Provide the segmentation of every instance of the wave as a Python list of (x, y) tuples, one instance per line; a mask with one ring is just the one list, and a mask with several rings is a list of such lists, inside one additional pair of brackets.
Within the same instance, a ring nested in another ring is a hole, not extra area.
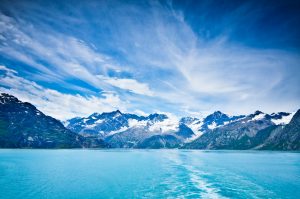
[[(189, 196), (198, 196), (199, 198), (216, 199), (224, 199), (228, 197), (223, 196), (219, 193), (220, 191), (217, 187), (213, 187), (213, 184), (208, 182), (201, 176), (205, 175), (209, 175), (209, 174), (202, 171), (191, 165), (186, 164), (185, 162), (185, 158), (180, 155), (175, 151), (171, 153), (169, 152), (166, 157), (171, 163), (172, 161), (173, 169), (175, 168), (177, 170), (169, 177), (173, 177), (173, 182), (171, 186), (177, 184), (175, 187), (179, 188), (178, 183), (182, 184), (182, 186), (186, 188), (184, 195)], [(186, 179), (183, 179), (183, 177), (179, 177), (180, 173), (184, 175)], [(193, 189), (189, 186), (193, 186), (194, 189)]]

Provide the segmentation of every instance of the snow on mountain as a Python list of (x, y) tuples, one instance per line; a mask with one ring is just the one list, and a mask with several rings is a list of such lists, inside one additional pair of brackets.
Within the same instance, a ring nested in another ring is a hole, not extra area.
[(251, 119), (252, 121), (257, 120), (261, 120), (261, 119), (265, 118), (266, 114), (258, 111), (253, 115), (255, 116)]
[(86, 137), (93, 136), (97, 136), (109, 142), (116, 147), (134, 147), (138, 148), (142, 146), (145, 147), (147, 143), (156, 146), (166, 146), (175, 144), (192, 142), (208, 132), (212, 132), (216, 129), (225, 127), (232, 124), (237, 127), (242, 126), (249, 129), (248, 135), (254, 135), (260, 125), (266, 126), (271, 125), (287, 124), (294, 114), (291, 114), (282, 112), (270, 115), (259, 111), (249, 115), (230, 116), (219, 111), (214, 112), (206, 117), (201, 119), (189, 117), (184, 117), (180, 119), (170, 114), (158, 113), (151, 114), (147, 116), (141, 116), (127, 113), (123, 113), (118, 110), (112, 112), (99, 114), (98, 112), (84, 118), (74, 118), (65, 122), (66, 127), (73, 131), (78, 133)]
[(203, 124), (203, 119), (194, 118), (190, 117), (185, 117), (181, 119), (180, 122), (185, 124), (186, 125), (195, 133), (199, 132), (200, 129)]
[[(287, 113), (283, 115), (280, 116), (282, 117), (273, 117), (271, 120), (274, 124), (279, 125), (285, 125), (289, 123), (290, 123), (291, 120), (296, 112), (292, 112), (294, 113)], [(277, 114), (273, 113), (270, 115), (273, 116)]]
[(295, 112), (291, 113), (282, 112), (269, 114), (261, 112), (262, 111), (256, 111), (254, 114), (250, 114), (247, 118), (248, 118), (247, 122), (256, 121), (268, 120), (275, 124), (276, 125), (284, 125), (288, 124), (291, 120)]
[(203, 132), (200, 130), (203, 124), (203, 119), (194, 118), (186, 117), (187, 118), (183, 118), (182, 117), (181, 122), (184, 124), (189, 128), (191, 129), (194, 134), (195, 135), (193, 135), (185, 140), (185, 143), (191, 142), (201, 136), (205, 132)]
[(211, 130), (212, 130), (221, 126), (226, 125), (230, 123), (235, 121), (240, 120), (240, 119), (245, 117), (244, 115), (234, 116), (230, 116), (219, 111), (217, 111), (213, 113), (204, 118), (203, 123), (203, 124), (201, 127), (201, 131), (206, 132), (204, 131)]
[(147, 126), (147, 122), (149, 121), (145, 120), (140, 120), (132, 119), (128, 119), (128, 128), (135, 127), (143, 126)]
[(255, 149), (259, 148), (268, 149), (285, 149), (283, 150), (299, 149), (299, 134), (300, 110), (296, 113), (291, 113), (281, 112), (269, 114), (258, 111), (250, 115), (230, 116), (218, 111), (201, 119), (189, 117), (184, 117), (180, 119), (170, 114), (158, 113), (151, 114), (147, 116), (142, 116), (116, 111), (105, 113), (95, 113), (87, 117), (70, 119), (63, 124), (69, 129), (67, 129), (58, 121), (50, 117), (45, 115), (29, 103), (20, 101), (16, 98), (7, 94), (0, 94), (0, 106), (2, 115), (1, 120), (3, 124), (11, 124), (8, 126), (4, 126), (5, 133), (0, 138), (3, 147), (35, 147), (39, 148), (82, 147), (149, 148), (177, 148), (181, 147), (207, 149)]
[(214, 121), (210, 124), (206, 126), (210, 129), (211, 129), (211, 130), (216, 128), (217, 127), (217, 123)]
[(179, 122), (177, 118), (171, 115), (170, 115), (165, 119), (161, 121), (155, 122), (149, 127), (149, 129), (150, 131), (155, 132), (165, 133), (178, 131), (179, 127)]
[(3, 93), (0, 96), (0, 148), (66, 148), (105, 147), (103, 140), (86, 138), (75, 133), (64, 127), (62, 123), (55, 119), (42, 113), (33, 105), (27, 102), (23, 102), (11, 95)]

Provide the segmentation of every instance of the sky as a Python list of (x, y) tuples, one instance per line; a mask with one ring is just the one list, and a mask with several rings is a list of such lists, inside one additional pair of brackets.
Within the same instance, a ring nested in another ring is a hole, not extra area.
[(143, 115), (156, 112), (169, 113), (179, 116), (201, 117), (218, 110), (232, 115), (253, 113), (256, 109), (269, 113), (281, 111), (293, 112), (300, 108), (300, 1), (295, 0), (269, 1), (220, 1), (207, 0), (195, 1), (163, 1), (149, 0), (129, 1), (101, 0), (97, 1), (55, 0), (0, 0), (0, 91), (14, 95), (21, 100), (30, 102), (43, 112), (58, 119), (63, 120), (78, 116), (86, 116), (96, 112), (106, 112), (118, 109), (122, 111)]

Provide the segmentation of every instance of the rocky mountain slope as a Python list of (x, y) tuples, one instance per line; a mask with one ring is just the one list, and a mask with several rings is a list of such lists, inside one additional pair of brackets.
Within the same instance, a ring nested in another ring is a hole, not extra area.
[(71, 148), (94, 147), (104, 147), (105, 145), (102, 141), (98, 139), (86, 138), (65, 128), (59, 121), (49, 116), (45, 115), (34, 106), (31, 104), (26, 102), (22, 102), (13, 96), (2, 93), (0, 96), (0, 148)]
[(143, 116), (116, 111), (105, 113), (95, 113), (87, 117), (79, 118), (74, 118), (64, 122), (64, 125), (59, 121), (44, 114), (31, 104), (26, 102), (22, 102), (13, 96), (6, 94), (0, 94), (0, 148), (100, 148), (104, 147), (109, 148), (176, 148), (199, 149), (236, 149), (289, 150), (300, 150), (300, 110), (294, 114), (282, 112), (269, 114), (258, 111), (250, 115), (230, 116), (218, 111), (211, 114), (204, 118), (195, 118), (189, 117), (177, 118), (171, 115), (155, 113), (147, 116)]
[(265, 114), (257, 110), (255, 113), (228, 124), (207, 132), (197, 139), (192, 142), (186, 144), (183, 148), (194, 149), (239, 149), (243, 150), (246, 149), (260, 149), (283, 150), (299, 150), (300, 137), (299, 120), (299, 111), (296, 113), (290, 123), (289, 122), (293, 114), (290, 114), (281, 112), (276, 114)]
[(290, 123), (285, 126), (278, 126), (272, 130), (269, 137), (265, 141), (265, 142), (257, 147), (258, 149), (273, 150), (300, 150), (300, 110), (298, 110), (295, 114), (290, 122)]
[(105, 140), (105, 142), (114, 148), (180, 148), (203, 149), (249, 149), (263, 147), (263, 143), (270, 137), (271, 133), (276, 129), (285, 125), (290, 121), (292, 114), (283, 112), (270, 114), (266, 114), (259, 111), (249, 115), (229, 116), (219, 111), (213, 113), (202, 119), (187, 117), (179, 119), (173, 118), (164, 114), (152, 114), (148, 116), (141, 116), (114, 111), (114, 112), (99, 114), (95, 113), (86, 118), (75, 118), (66, 122), (68, 128), (86, 137), (93, 136), (98, 136)]
[[(114, 111), (112, 112), (99, 114), (95, 113), (86, 118), (74, 118), (65, 122), (67, 128), (86, 137), (93, 136), (97, 136), (105, 140), (111, 147), (122, 148), (173, 148), (182, 146), (185, 140), (194, 136), (195, 136), (193, 131), (183, 123), (176, 120), (175, 119), (164, 114), (151, 114), (147, 116), (140, 116), (132, 114), (122, 113), (119, 111)], [(145, 143), (152, 143), (148, 145)]]

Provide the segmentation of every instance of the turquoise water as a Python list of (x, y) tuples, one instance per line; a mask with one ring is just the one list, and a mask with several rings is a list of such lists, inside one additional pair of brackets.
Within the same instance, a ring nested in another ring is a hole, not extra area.
[(7, 199), (20, 198), (24, 199), (49, 198), (61, 199), (68, 198), (84, 198), (89, 199), (106, 198), (300, 198), (300, 153), (240, 151), (201, 151), (169, 150), (11, 150), (5, 149), (0, 151), (0, 198)]

